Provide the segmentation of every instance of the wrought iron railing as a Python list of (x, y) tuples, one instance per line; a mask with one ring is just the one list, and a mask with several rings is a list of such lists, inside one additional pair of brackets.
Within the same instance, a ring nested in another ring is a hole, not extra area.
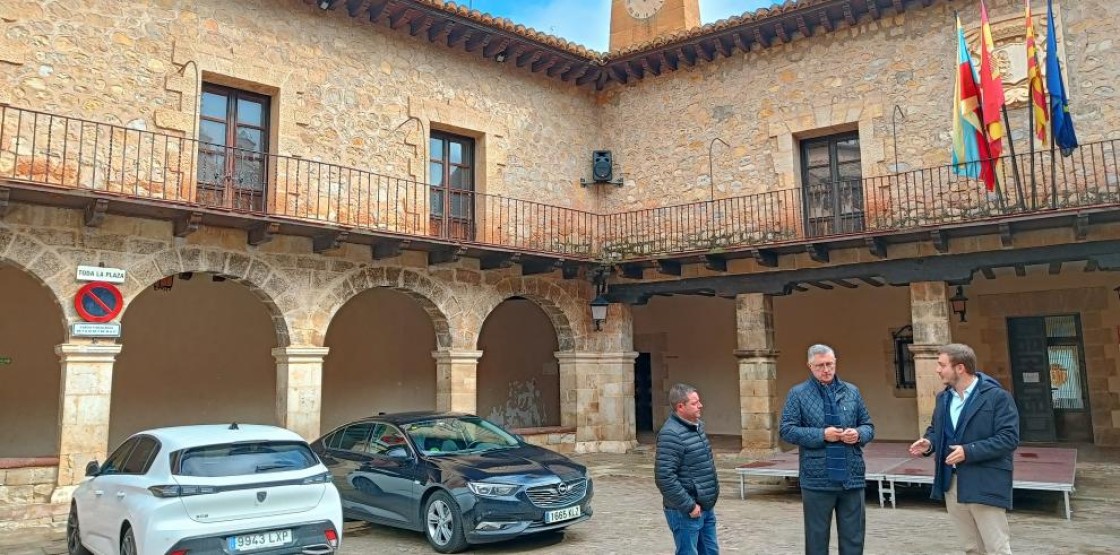
[(808, 194), (797, 188), (664, 207), (603, 214), (470, 191), (451, 189), (299, 157), (274, 155), (131, 128), (0, 105), (0, 177), (19, 182), (185, 206), (212, 208), (255, 216), (280, 217), (350, 229), (588, 260), (623, 260), (736, 249), (997, 219), (1051, 210), (1104, 206), (1120, 203), (1120, 179), (1116, 140), (1086, 144), (1065, 157), (1045, 151), (1001, 159), (997, 190), (989, 193), (977, 179), (959, 176), (950, 165), (847, 182), (812, 185)]

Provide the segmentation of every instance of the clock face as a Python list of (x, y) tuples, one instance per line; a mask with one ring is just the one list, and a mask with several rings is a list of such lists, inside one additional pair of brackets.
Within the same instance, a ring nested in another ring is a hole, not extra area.
[(663, 6), (665, 0), (625, 0), (625, 5), (628, 12), (631, 16), (637, 19), (646, 19), (656, 14)]

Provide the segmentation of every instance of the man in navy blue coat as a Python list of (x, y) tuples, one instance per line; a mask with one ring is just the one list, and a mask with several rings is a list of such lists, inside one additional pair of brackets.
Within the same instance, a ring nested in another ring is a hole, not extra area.
[(976, 370), (977, 361), (974, 349), (962, 344), (948, 344), (939, 349), (937, 372), (946, 388), (938, 395), (931, 424), (923, 437), (910, 446), (911, 455), (936, 456), (935, 479), (931, 496), (935, 500), (943, 499), (969, 554), (1011, 555), (1010, 537), (1006, 511), (1012, 507), (1013, 454), (1019, 443), (1019, 419), (1014, 399), (996, 380)]

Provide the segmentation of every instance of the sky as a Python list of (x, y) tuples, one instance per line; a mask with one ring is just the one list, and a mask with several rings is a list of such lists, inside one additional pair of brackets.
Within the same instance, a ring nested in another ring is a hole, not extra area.
[[(608, 50), (609, 30), (610, 0), (454, 0), (459, 4), (466, 4), (480, 11), (503, 17), (545, 33), (552, 34), (601, 52)], [(701, 23), (706, 24), (782, 2), (771, 0), (700, 0)]]

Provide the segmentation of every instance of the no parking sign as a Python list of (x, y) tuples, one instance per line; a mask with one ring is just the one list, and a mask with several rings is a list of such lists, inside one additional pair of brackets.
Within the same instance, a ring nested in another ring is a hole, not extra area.
[(123, 308), (123, 296), (117, 287), (111, 284), (103, 282), (92, 282), (84, 285), (78, 290), (74, 300), (76, 312), (86, 321), (97, 323), (109, 322), (120, 314)]

